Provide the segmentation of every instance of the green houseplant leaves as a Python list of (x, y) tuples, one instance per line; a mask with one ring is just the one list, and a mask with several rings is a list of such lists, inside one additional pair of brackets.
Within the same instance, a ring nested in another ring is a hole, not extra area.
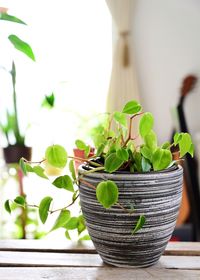
[[(59, 214), (51, 230), (55, 230), (61, 227), (65, 229), (65, 236), (70, 239), (70, 230), (76, 230), (81, 240), (88, 239), (88, 235), (81, 236), (86, 227), (83, 215), (76, 216), (72, 215), (69, 209), (79, 198), (79, 188), (80, 182), (94, 194), (100, 205), (106, 209), (119, 207), (123, 211), (127, 212), (132, 215), (138, 218), (131, 233), (135, 234), (142, 229), (147, 219), (144, 214), (137, 214), (137, 205), (131, 202), (131, 209), (123, 206), (120, 200), (121, 185), (120, 192), (117, 184), (114, 179), (118, 172), (136, 173), (141, 173), (158, 172), (168, 168), (175, 164), (172, 156), (171, 147), (178, 146), (181, 158), (188, 153), (193, 156), (193, 150), (194, 148), (191, 137), (188, 133), (176, 133), (174, 136), (174, 142), (170, 144), (167, 140), (164, 144), (159, 145), (156, 133), (153, 129), (154, 123), (154, 119), (152, 114), (148, 112), (142, 112), (142, 107), (137, 101), (134, 100), (127, 102), (121, 112), (114, 112), (110, 117), (110, 122), (100, 134), (104, 136), (98, 138), (98, 147), (94, 156), (90, 158), (87, 157), (90, 151), (90, 146), (83, 141), (79, 139), (75, 142), (77, 148), (85, 152), (85, 159), (78, 158), (84, 165), (85, 171), (80, 176), (74, 168), (74, 161), (78, 159), (72, 156), (69, 156), (64, 147), (57, 144), (47, 147), (44, 159), (37, 163), (32, 164), (23, 159), (20, 160), (20, 166), (26, 176), (30, 171), (43, 178), (48, 179), (46, 169), (40, 166), (41, 162), (60, 170), (64, 170), (65, 174), (58, 176), (51, 181), (51, 184), (58, 189), (69, 191), (72, 195), (70, 203), (62, 208), (54, 210), (50, 208), (53, 199), (48, 196), (42, 199), (39, 206), (39, 215), (42, 223), (45, 223), (49, 215), (59, 211)], [(132, 123), (136, 117), (140, 117), (139, 124), (139, 135), (142, 140), (140, 146), (135, 143), (137, 136), (132, 135)], [(102, 180), (96, 185), (92, 185), (89, 181), (84, 181), (84, 176), (100, 171)], [(24, 208), (28, 205), (24, 197), (17, 197), (14, 201)], [(11, 214), (11, 200), (5, 201), (5, 209)], [(104, 173), (114, 173), (110, 176), (114, 180), (105, 180)], [(68, 173), (65, 169), (68, 165)], [(116, 127), (112, 127), (113, 122)], [(67, 164), (68, 159), (70, 159), (69, 163)]]

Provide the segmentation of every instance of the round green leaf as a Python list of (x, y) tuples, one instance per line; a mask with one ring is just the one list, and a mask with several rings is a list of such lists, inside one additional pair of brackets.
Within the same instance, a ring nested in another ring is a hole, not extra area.
[(11, 212), (10, 201), (8, 200), (6, 200), (4, 204), (4, 207), (6, 211), (10, 214), (11, 214)]
[(156, 171), (162, 170), (168, 167), (172, 161), (172, 155), (170, 151), (165, 149), (158, 148), (154, 153), (152, 158), (153, 168)]
[(190, 154), (191, 149), (191, 145), (193, 145), (191, 138), (191, 136), (187, 133), (182, 133), (182, 136), (178, 143), (180, 151), (180, 157), (182, 157), (187, 153), (189, 152)]
[(116, 184), (112, 181), (103, 181), (105, 182), (101, 182), (97, 185), (96, 192), (96, 196), (98, 201), (102, 204), (104, 208), (109, 208), (113, 205), (118, 201), (118, 188)]
[(74, 192), (73, 183), (71, 178), (69, 177), (71, 176), (66, 175), (65, 176), (61, 176), (56, 178), (52, 184), (58, 188), (62, 188), (72, 192)]
[(19, 164), (22, 171), (25, 176), (27, 175), (27, 172), (26, 165), (23, 158), (22, 157), (19, 161)]
[(157, 147), (157, 137), (154, 131), (153, 130), (149, 130), (151, 131), (146, 135), (144, 137), (144, 141), (146, 145), (150, 150), (151, 148), (151, 151), (155, 151), (155, 150)]
[(25, 206), (25, 198), (22, 196), (17, 196), (14, 200), (15, 203), (23, 207)]
[(62, 168), (64, 168), (67, 162), (67, 153), (65, 149), (62, 146), (58, 145), (52, 145), (46, 149), (45, 156), (46, 159), (49, 164), (55, 167)]
[(143, 146), (140, 151), (143, 156), (144, 157), (149, 160), (151, 161), (152, 160), (152, 156), (153, 154), (151, 149), (147, 146)]
[(78, 139), (78, 140), (75, 141), (76, 147), (81, 150), (85, 150), (87, 146), (83, 141)]
[(46, 222), (48, 216), (48, 212), (50, 207), (50, 205), (53, 199), (50, 197), (45, 197), (45, 199), (44, 197), (40, 203), (39, 208), (39, 215), (41, 220), (43, 224)]
[(68, 230), (73, 230), (77, 228), (79, 223), (79, 218), (77, 217), (71, 217), (69, 221), (66, 223), (64, 227)]
[(48, 178), (44, 173), (44, 169), (40, 166), (38, 165), (33, 167), (31, 172), (33, 172), (38, 176), (45, 179), (49, 179)]
[(70, 218), (70, 211), (68, 210), (62, 210), (59, 215), (54, 224), (53, 228), (50, 230), (52, 231), (64, 226), (68, 221)]
[(146, 219), (144, 215), (141, 215), (138, 220), (133, 230), (132, 229), (132, 234), (134, 234), (142, 228), (145, 223)]
[(119, 149), (118, 149), (116, 153), (117, 157), (124, 161), (127, 161), (129, 157), (129, 153), (128, 153), (127, 149), (123, 148)]
[(149, 172), (151, 169), (151, 165), (148, 159), (144, 158), (143, 156), (142, 159), (141, 163), (142, 167), (142, 171), (145, 172)]
[(174, 145), (176, 146), (181, 139), (182, 137), (182, 133), (175, 132), (177, 133), (175, 133), (173, 138), (174, 140)]
[(170, 145), (171, 145), (169, 141), (167, 141), (163, 143), (161, 147), (163, 149), (170, 149)]
[(71, 173), (71, 177), (72, 175), (73, 180), (76, 180), (76, 175), (75, 171), (74, 162), (73, 160), (70, 160), (69, 165), (69, 170)]
[(83, 216), (83, 215), (80, 215), (78, 218), (78, 225), (77, 229), (79, 236), (86, 228), (85, 220)]
[(111, 173), (119, 169), (124, 162), (125, 161), (117, 157), (116, 153), (114, 153), (116, 152), (112, 153), (106, 158), (105, 163), (105, 171), (106, 171), (110, 173)]
[(131, 115), (140, 112), (142, 107), (141, 106), (136, 100), (131, 100), (133, 101), (129, 101), (128, 104), (127, 102), (122, 111), (122, 113), (131, 114)]
[(127, 127), (127, 121), (126, 114), (125, 114), (121, 112), (114, 112), (114, 113), (113, 117), (115, 121), (119, 123), (121, 125), (125, 127)]
[(146, 113), (141, 117), (139, 125), (139, 130), (140, 134), (143, 138), (148, 134), (149, 134), (153, 127), (154, 121), (153, 115), (150, 113), (148, 112)]

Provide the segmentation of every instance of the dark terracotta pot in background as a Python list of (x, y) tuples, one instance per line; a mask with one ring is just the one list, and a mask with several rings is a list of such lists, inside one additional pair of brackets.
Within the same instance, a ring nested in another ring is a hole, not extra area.
[(8, 147), (4, 148), (3, 147), (3, 152), (5, 161), (7, 164), (14, 163), (18, 163), (21, 157), (23, 157), (28, 160), (31, 160), (32, 154), (32, 148), (30, 147), (15, 145), (9, 145)]
[[(84, 175), (84, 180), (88, 183), (80, 182), (80, 199), (82, 211), (85, 218), (88, 231), (96, 249), (99, 254), (104, 261), (109, 264), (120, 267), (147, 267), (155, 264), (163, 253), (175, 227), (180, 205), (182, 192), (183, 171), (181, 166), (175, 167), (160, 172), (138, 173), (126, 173), (118, 172), (113, 174), (109, 174), (104, 172), (96, 172)], [(118, 185), (119, 191), (119, 203), (124, 207), (130, 209), (130, 204), (133, 204), (135, 211), (131, 214), (116, 206), (106, 209), (97, 201), (95, 190), (86, 185), (89, 183), (95, 186), (103, 180), (112, 180)], [(131, 232), (140, 215), (146, 216), (146, 221), (142, 229), (133, 235)], [(83, 174), (85, 170), (80, 165), (79, 170), (79, 174)]]

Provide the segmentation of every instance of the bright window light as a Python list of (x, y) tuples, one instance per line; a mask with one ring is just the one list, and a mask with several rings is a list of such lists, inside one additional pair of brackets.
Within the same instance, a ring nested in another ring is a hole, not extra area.
[[(105, 1), (99, 0), (66, 0), (45, 0), (41, 1), (35, 0), (17, 0), (13, 1), (5, 1), (4, 5), (9, 8), (8, 13), (17, 16), (26, 22), (29, 26), (24, 26), (1, 21), (1, 41), (0, 64), (10, 70), (12, 59), (16, 62), (17, 78), (17, 90), (20, 124), (24, 131), (30, 122), (30, 127), (27, 131), (26, 144), (42, 148), (56, 142), (66, 146), (73, 145), (74, 139), (79, 136), (78, 130), (86, 118), (95, 114), (105, 112), (106, 104), (106, 98), (110, 76), (112, 56), (112, 28), (111, 17)], [(33, 62), (22, 54), (16, 51), (9, 43), (5, 36), (14, 33), (30, 44), (36, 56), (36, 62)], [(0, 74), (1, 94), (0, 110), (2, 118), (6, 107), (10, 108), (11, 104), (11, 85), (9, 81), (10, 77), (1, 70)], [(41, 109), (41, 103), (45, 95), (50, 95), (52, 91), (56, 95), (56, 107), (51, 113)]]

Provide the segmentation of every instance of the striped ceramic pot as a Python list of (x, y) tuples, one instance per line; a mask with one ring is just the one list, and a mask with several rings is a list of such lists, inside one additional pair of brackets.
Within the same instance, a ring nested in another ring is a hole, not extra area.
[[(84, 179), (79, 185), (81, 206), (86, 221), (87, 229), (97, 251), (105, 263), (120, 267), (146, 267), (155, 264), (159, 259), (172, 235), (175, 226), (181, 200), (182, 192), (183, 171), (182, 167), (178, 166), (160, 172), (140, 173), (136, 174), (124, 173), (118, 173), (110, 174), (102, 172), (97, 172), (84, 175)], [(95, 186), (103, 180), (112, 180), (118, 185), (119, 191), (119, 202), (123, 207), (128, 209), (132, 203), (135, 210), (131, 215), (116, 205), (108, 209), (103, 208), (97, 200), (95, 190), (89, 187), (87, 182)], [(143, 227), (133, 235), (131, 233), (140, 215), (145, 215), (146, 221)], [(79, 174), (85, 173), (83, 167), (79, 167)]]

